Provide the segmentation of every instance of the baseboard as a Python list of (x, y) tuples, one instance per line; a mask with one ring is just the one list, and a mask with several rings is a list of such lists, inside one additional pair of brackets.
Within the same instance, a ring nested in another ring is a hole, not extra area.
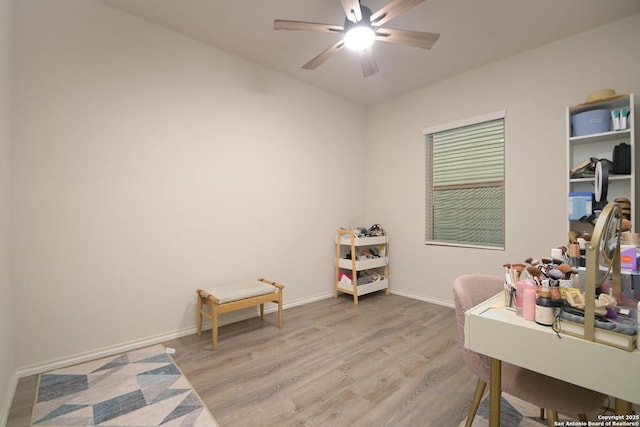
[(55, 359), (42, 363), (35, 364), (20, 368), (16, 372), (18, 378), (24, 377), (66, 367), (85, 362), (149, 346), (190, 334), (196, 332), (196, 327), (190, 327), (164, 334), (161, 334), (140, 339), (126, 342), (117, 345), (105, 347), (61, 358)]
[(422, 301), (444, 306), (451, 308), (456, 308), (453, 302), (436, 298), (428, 297), (407, 292), (400, 290), (396, 290), (392, 288), (390, 291), (390, 293), (401, 296)]
[[(10, 381), (8, 393), (1, 409), (0, 416), (0, 426), (5, 426), (18, 383), (20, 378), (62, 368), (73, 365), (149, 346), (196, 333), (198, 327), (192, 326), (165, 333), (130, 341), (116, 345), (101, 348), (20, 368), (15, 371)], [(258, 313), (256, 308), (230, 313), (220, 321), (220, 326), (256, 317)], [(332, 291), (288, 302), (283, 304), (283, 310), (334, 297), (334, 293)], [(426, 297), (399, 290), (391, 289), (390, 293), (405, 297), (454, 308), (452, 303), (448, 301)], [(277, 312), (277, 306), (268, 303), (265, 307), (265, 313)], [(211, 328), (210, 324), (204, 323), (203, 329)]]
[[(309, 297), (300, 299), (283, 304), (283, 309), (291, 308), (322, 300), (330, 298), (334, 296), (334, 291), (328, 292)], [(271, 311), (276, 311), (273, 307)]]
[(0, 426), (6, 426), (7, 421), (17, 386), (19, 378), (16, 371), (14, 372), (10, 380), (7, 394), (5, 400), (0, 408)]
[[(20, 368), (14, 373), (15, 382), (9, 404), (10, 405), (15, 391), (15, 387), (19, 378), (41, 373), (108, 356), (137, 349), (164, 342), (188, 335), (194, 334), (198, 331), (196, 326), (191, 326), (170, 332), (147, 337), (115, 345), (89, 351)], [(248, 319), (259, 315), (256, 307), (229, 313), (220, 318), (220, 326)], [(306, 304), (328, 298), (333, 296), (333, 292), (329, 292), (310, 297), (288, 302), (283, 304), (283, 310)], [(277, 312), (277, 306), (274, 304), (267, 304), (265, 307), (265, 313)], [(203, 322), (203, 329), (211, 329), (211, 323)]]
[[(3, 415), (5, 419), (1, 425), (5, 424), (10, 409), (18, 382), (20, 378), (53, 370), (137, 349), (161, 343), (198, 332), (195, 325), (170, 332), (147, 337), (89, 351), (20, 368), (15, 371), (10, 383), (8, 396), (3, 403)], [(259, 314), (256, 308), (230, 313), (219, 322), (221, 326), (255, 317)], [(284, 310), (333, 297), (334, 293), (332, 291), (292, 301), (283, 304)], [(455, 307), (451, 302), (422, 296), (399, 290), (391, 290), (390, 292), (397, 295), (449, 307)], [(268, 303), (265, 307), (265, 313), (277, 312), (277, 306)], [(211, 324), (203, 323), (203, 329), (211, 329)]]

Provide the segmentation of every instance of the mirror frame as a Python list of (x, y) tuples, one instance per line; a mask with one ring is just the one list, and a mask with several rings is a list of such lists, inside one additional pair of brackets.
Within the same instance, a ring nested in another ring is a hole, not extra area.
[[(584, 338), (591, 341), (595, 341), (595, 307), (596, 291), (608, 277), (612, 273), (612, 285), (614, 296), (619, 297), (621, 290), (621, 273), (620, 250), (621, 225), (623, 216), (620, 206), (616, 203), (608, 203), (603, 209), (597, 220), (591, 240), (587, 245), (586, 264)], [(613, 255), (606, 265), (607, 270), (603, 280), (601, 270), (602, 261), (604, 257), (603, 252), (614, 236), (618, 236), (615, 240), (615, 250)]]

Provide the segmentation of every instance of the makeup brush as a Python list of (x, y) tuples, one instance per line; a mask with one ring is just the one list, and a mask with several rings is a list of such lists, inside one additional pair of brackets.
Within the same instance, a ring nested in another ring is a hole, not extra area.
[(543, 273), (542, 272), (538, 267), (534, 266), (528, 266), (526, 270), (528, 274), (532, 277), (536, 284), (540, 284), (541, 282), (540, 276), (541, 277)]
[(551, 279), (558, 280), (562, 279), (563, 275), (562, 271), (556, 268), (552, 269), (551, 269), (548, 274)]
[(526, 267), (526, 265), (521, 263), (516, 263), (514, 265), (513, 263), (513, 268), (519, 275)]
[(571, 274), (573, 270), (573, 268), (569, 265), (565, 263), (558, 265), (555, 270), (559, 270), (562, 274), (564, 279), (568, 279), (567, 280), (571, 278)]
[(570, 244), (571, 243), (578, 243), (578, 238), (581, 237), (579, 232), (572, 230), (573, 231), (569, 231), (568, 236)]
[(511, 286), (515, 285), (516, 281), (514, 281), (514, 276), (512, 268), (510, 263), (505, 263), (507, 264), (503, 264), (503, 265), (505, 272), (505, 282), (506, 284)]

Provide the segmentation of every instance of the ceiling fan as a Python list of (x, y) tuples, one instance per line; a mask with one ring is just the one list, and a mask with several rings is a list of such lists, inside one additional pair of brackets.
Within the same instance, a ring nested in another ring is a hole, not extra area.
[(346, 46), (351, 49), (358, 51), (364, 78), (379, 72), (371, 47), (375, 40), (411, 46), (430, 50), (441, 34), (434, 33), (386, 28), (382, 28), (382, 25), (411, 8), (426, 0), (394, 0), (373, 13), (368, 7), (361, 5), (359, 0), (340, 0), (346, 16), (343, 26), (300, 21), (281, 20), (275, 19), (274, 24), (274, 30), (301, 30), (316, 31), (343, 34), (342, 38), (301, 67), (312, 71), (323, 63), (332, 55)]

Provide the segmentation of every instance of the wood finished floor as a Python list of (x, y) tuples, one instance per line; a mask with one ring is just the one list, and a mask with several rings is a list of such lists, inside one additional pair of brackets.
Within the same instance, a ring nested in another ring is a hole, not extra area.
[[(266, 314), (264, 321), (255, 318), (220, 327), (218, 351), (212, 352), (210, 331), (169, 341), (165, 345), (176, 349), (174, 359), (222, 427), (305, 426), (457, 426), (466, 416), (476, 379), (464, 365), (456, 334), (455, 313), (453, 309), (394, 295), (387, 296), (380, 292), (361, 298), (357, 307), (348, 296), (327, 299), (285, 310), (283, 330), (277, 329), (277, 313)], [(28, 426), (35, 390), (36, 376), (20, 379), (6, 427)]]

